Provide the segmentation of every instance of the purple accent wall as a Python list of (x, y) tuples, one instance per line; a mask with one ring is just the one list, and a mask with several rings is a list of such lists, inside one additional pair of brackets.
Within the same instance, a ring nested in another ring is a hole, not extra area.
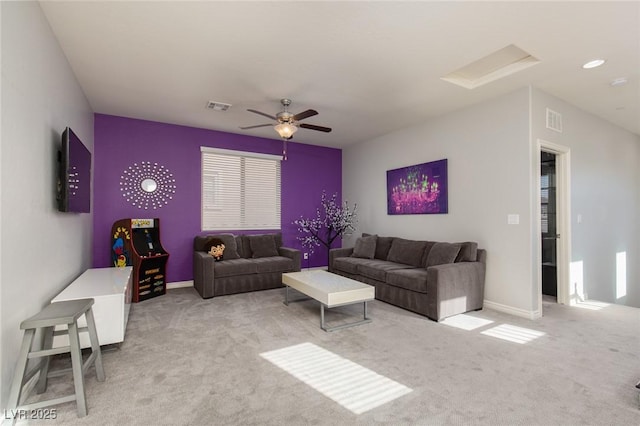
[[(168, 282), (192, 280), (192, 249), (194, 236), (201, 234), (201, 154), (200, 147), (203, 146), (280, 155), (282, 150), (282, 141), (128, 118), (97, 114), (94, 121), (93, 254), (93, 267), (110, 267), (110, 235), (113, 222), (123, 218), (160, 218), (161, 242), (170, 255), (167, 270)], [(341, 198), (342, 170), (342, 150), (302, 144), (288, 143), (288, 160), (282, 162), (282, 226), (284, 246), (302, 249), (297, 239), (298, 231), (292, 221), (302, 216), (314, 216), (324, 189), (329, 195), (337, 192)], [(155, 210), (140, 209), (127, 202), (120, 192), (120, 179), (125, 168), (142, 161), (156, 163), (168, 169), (175, 179), (176, 193), (166, 206)], [(320, 246), (307, 262), (303, 260), (303, 267), (326, 266), (327, 252)], [(333, 245), (339, 247), (339, 242)]]

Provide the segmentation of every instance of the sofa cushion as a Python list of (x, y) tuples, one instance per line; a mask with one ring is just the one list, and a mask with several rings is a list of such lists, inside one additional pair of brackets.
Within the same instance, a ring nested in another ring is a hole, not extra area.
[(477, 259), (477, 242), (464, 242), (462, 243), (457, 243), (461, 245), (460, 251), (455, 260), (455, 262), (475, 262)]
[(247, 236), (251, 250), (252, 254), (252, 258), (258, 258), (278, 256), (278, 252), (274, 238), (274, 236), (270, 234), (263, 235), (255, 235)]
[[(394, 237), (383, 237), (377, 236), (376, 241), (376, 245), (374, 257), (376, 259), (383, 260), (387, 260), (388, 254)], [(362, 237), (367, 237), (373, 235), (378, 235), (374, 234), (362, 233)]]
[(426, 241), (426, 245), (424, 253), (421, 261), (421, 265), (426, 265), (428, 256), (431, 250), (436, 243), (437, 242), (431, 241)]
[(375, 280), (384, 282), (386, 279), (386, 275), (388, 271), (411, 268), (411, 266), (404, 264), (387, 261), (379, 260), (374, 259), (364, 263), (359, 264), (357, 270), (359, 274), (364, 276)]
[[(239, 259), (225, 260), (221, 262), (216, 262), (214, 265), (214, 278), (253, 274), (257, 273), (256, 262), (253, 260), (237, 258)], [(225, 254), (226, 256), (226, 249)]]
[(356, 241), (355, 245), (354, 250), (351, 256), (360, 258), (373, 259), (375, 254), (377, 235), (371, 235), (364, 237), (359, 237)]
[(376, 248), (374, 258), (382, 260), (387, 260), (388, 254), (394, 239), (393, 237), (382, 237), (378, 236), (376, 243)]
[(242, 235), (237, 235), (236, 238), (236, 243), (238, 256), (241, 258), (245, 258), (249, 257), (245, 254), (250, 250), (244, 246), (249, 244), (246, 242), (244, 236)]
[(289, 258), (280, 256), (276, 256), (272, 257), (264, 257), (253, 259), (252, 262), (254, 262), (256, 266), (257, 273), (291, 272), (295, 269), (293, 260)]
[(412, 291), (422, 293), (427, 293), (427, 277), (428, 273), (426, 269), (418, 268), (412, 268), (410, 269), (405, 269), (389, 271), (386, 276), (386, 282), (390, 285)]
[(455, 244), (443, 242), (438, 242), (433, 245), (427, 259), (425, 267), (433, 266), (437, 265), (453, 263), (455, 260), (461, 248), (460, 244)]
[[(271, 235), (274, 239), (276, 247), (277, 248), (283, 247), (282, 238), (282, 233), (273, 233), (271, 234), (244, 235), (239, 236), (241, 239), (241, 244), (239, 244), (238, 252), (242, 258), (253, 258), (253, 252), (251, 248), (251, 237), (258, 236), (267, 235)], [(242, 247), (242, 254), (240, 251), (240, 247)]]
[(426, 241), (420, 241), (408, 240), (400, 238), (394, 238), (389, 251), (387, 258), (388, 261), (410, 265), (415, 267), (419, 267), (423, 265), (421, 262), (426, 246)]
[(193, 249), (195, 251), (205, 251), (204, 249), (204, 245), (208, 239), (210, 237), (206, 236), (197, 236), (194, 238)]
[(225, 246), (224, 255), (224, 261), (236, 259), (240, 258), (237, 249), (237, 245), (235, 235), (228, 233), (209, 235), (207, 240), (204, 245), (205, 246), (211, 241), (215, 239), (221, 240)]
[(372, 260), (367, 259), (351, 257), (339, 257), (333, 260), (333, 268), (338, 270), (352, 274), (358, 274), (358, 265), (366, 262), (370, 262)]

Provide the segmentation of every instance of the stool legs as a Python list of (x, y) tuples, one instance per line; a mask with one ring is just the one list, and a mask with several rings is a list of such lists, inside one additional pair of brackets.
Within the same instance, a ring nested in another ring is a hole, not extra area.
[(75, 393), (78, 415), (79, 417), (83, 417), (87, 415), (86, 396), (84, 385), (83, 363), (81, 349), (79, 341), (78, 329), (75, 322), (68, 324), (68, 328), (72, 365)]
[(98, 339), (97, 334), (94, 317), (91, 308), (85, 314), (91, 344), (92, 352), (95, 356), (94, 364), (96, 372), (97, 381), (102, 382), (105, 380), (105, 376), (101, 354), (101, 350)]
[(9, 397), (7, 406), (9, 410), (15, 410), (19, 405), (24, 377), (26, 370), (28, 360), (28, 356), (35, 333), (35, 329), (28, 329), (25, 330), (16, 368), (14, 373), (14, 377)]
[[(45, 356), (41, 366), (40, 374), (36, 388), (36, 392), (39, 394), (43, 393), (47, 387), (48, 375), (51, 356)], [(54, 327), (45, 327), (43, 330), (43, 349), (51, 349), (53, 341)]]

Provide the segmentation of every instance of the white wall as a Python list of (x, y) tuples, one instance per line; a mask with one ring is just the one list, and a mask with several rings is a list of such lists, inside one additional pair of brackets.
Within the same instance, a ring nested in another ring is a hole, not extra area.
[(0, 274), (1, 334), (0, 406), (5, 408), (22, 335), (19, 326), (21, 321), (36, 313), (90, 265), (92, 215), (60, 213), (56, 211), (55, 195), (56, 173), (56, 154), (60, 144), (60, 136), (66, 126), (71, 126), (88, 148), (93, 152), (93, 113), (37, 2), (0, 2), (2, 35), (1, 94), (2, 125), (1, 132), (1, 191), (2, 197), (0, 230), (2, 234)]
[[(532, 140), (541, 139), (568, 147), (571, 151), (572, 261), (582, 265), (583, 286), (590, 299), (640, 307), (640, 179), (640, 137), (624, 130), (539, 90), (532, 90)], [(616, 289), (616, 255), (619, 251), (626, 253), (626, 296), (619, 298)], [(545, 119), (546, 107), (563, 114), (563, 133), (547, 129)], [(582, 222), (578, 223), (577, 216), (582, 216)]]
[[(434, 119), (425, 123), (349, 147), (343, 151), (343, 198), (358, 204), (359, 220), (358, 232), (343, 242), (350, 247), (361, 232), (409, 238), (448, 241), (476, 240), (488, 253), (485, 300), (487, 306), (534, 318), (541, 314), (538, 309), (537, 229), (534, 225), (537, 213), (534, 161), (538, 139), (569, 147), (571, 151), (572, 262), (582, 261), (585, 290), (591, 299), (640, 307), (640, 224), (640, 168), (640, 137), (624, 130), (534, 88), (525, 88), (511, 94)], [(388, 216), (386, 212), (386, 171), (391, 169), (446, 158), (449, 166), (449, 215)], [(626, 252), (626, 296), (618, 298), (616, 254)], [(564, 133), (558, 133), (545, 128), (546, 107), (563, 114)], [(507, 214), (520, 214), (520, 225), (507, 225)], [(577, 214), (582, 215), (582, 223), (577, 223)]]
[[(355, 236), (362, 232), (376, 233), (380, 235), (441, 241), (476, 241), (488, 251), (485, 300), (499, 306), (505, 306), (519, 314), (530, 316), (538, 306), (531, 290), (533, 284), (531, 258), (531, 182), (529, 119), (529, 89), (525, 88), (503, 97), (431, 120), (420, 126), (409, 128), (350, 147), (343, 151), (343, 199), (358, 203), (359, 221), (357, 233), (343, 243), (352, 246)], [(448, 158), (449, 213), (442, 215), (410, 215), (388, 216), (386, 208), (386, 171), (394, 168)], [(520, 214), (520, 225), (507, 225), (507, 214)]]

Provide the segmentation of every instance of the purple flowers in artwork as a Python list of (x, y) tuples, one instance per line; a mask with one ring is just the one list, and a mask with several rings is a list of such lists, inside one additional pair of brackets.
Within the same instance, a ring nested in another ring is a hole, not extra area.
[(353, 209), (350, 209), (346, 201), (341, 204), (337, 201), (338, 194), (336, 192), (329, 199), (323, 190), (321, 198), (321, 207), (316, 209), (316, 217), (312, 218), (301, 218), (292, 222), (298, 226), (298, 230), (302, 235), (297, 237), (303, 247), (308, 248), (312, 254), (315, 248), (324, 245), (327, 249), (331, 248), (332, 243), (339, 237), (350, 234), (355, 230), (357, 205), (354, 204)]

